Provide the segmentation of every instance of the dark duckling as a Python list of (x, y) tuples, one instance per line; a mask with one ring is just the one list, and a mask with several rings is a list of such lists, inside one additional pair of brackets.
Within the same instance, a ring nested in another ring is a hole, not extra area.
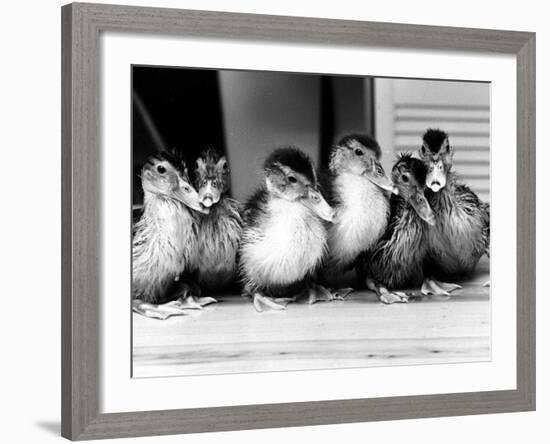
[(252, 296), (255, 308), (260, 312), (266, 308), (281, 310), (303, 291), (315, 292), (315, 274), (325, 257), (327, 250), (327, 233), (322, 219), (332, 221), (333, 211), (318, 190), (317, 176), (311, 159), (299, 149), (292, 147), (278, 148), (266, 159), (263, 170), (265, 183), (252, 197), (246, 205), (244, 213), (244, 224), (240, 250), (240, 267), (245, 293)]
[(367, 287), (376, 292), (380, 300), (385, 303), (408, 302), (408, 297), (405, 293), (388, 291), (401, 288), (420, 287), (424, 279), (424, 267), (427, 255), (426, 239), (428, 227), (435, 223), (434, 214), (424, 194), (425, 189), (426, 169), (422, 161), (418, 159), (412, 158), (410, 154), (402, 154), (392, 169), (392, 180), (397, 190), (396, 194), (391, 196), (391, 214), (389, 223), (385, 234), (369, 256), (364, 258), (360, 265), (364, 274), (370, 276), (367, 280)]
[[(329, 166), (329, 173), (325, 180), (325, 187), (329, 201), (336, 213), (334, 223), (328, 227), (329, 260), (323, 274), (325, 278), (339, 274), (356, 266), (358, 258), (371, 250), (378, 242), (386, 231), (390, 213), (389, 194), (394, 190), (392, 182), (386, 175), (380, 162), (381, 150), (377, 141), (367, 135), (353, 134), (343, 138), (332, 148)], [(359, 276), (363, 285), (366, 276)]]
[(202, 205), (210, 209), (209, 214), (199, 214), (198, 247), (199, 254), (198, 261), (198, 280), (200, 287), (207, 290), (216, 291), (222, 290), (235, 283), (238, 276), (238, 269), (237, 256), (242, 229), (242, 221), (238, 202), (227, 195), (229, 187), (228, 183), (230, 170), (227, 165), (227, 159), (214, 150), (208, 149), (202, 153), (197, 160), (195, 173), (196, 177), (195, 183)]
[(427, 168), (427, 188), (426, 195), (435, 215), (436, 223), (428, 232), (429, 269), (428, 278), (423, 286), (423, 293), (449, 294), (448, 292), (461, 287), (455, 284), (446, 284), (433, 279), (452, 279), (470, 273), (474, 270), (483, 254), (489, 254), (490, 232), (490, 214), (489, 205), (481, 201), (475, 193), (466, 185), (460, 182), (452, 170), (454, 150), (450, 143), (448, 134), (438, 129), (428, 129), (424, 135), (419, 154)]
[(206, 212), (200, 203), (199, 195), (190, 183), (185, 163), (175, 153), (163, 153), (148, 159), (141, 172), (141, 177), (144, 196), (143, 213), (135, 225), (132, 249), (132, 281), (133, 307), (135, 311), (146, 316), (164, 319), (175, 314), (183, 314), (184, 309), (190, 308), (185, 298), (177, 298), (181, 295), (186, 296), (189, 289), (183, 281), (178, 282), (181, 274), (196, 268), (197, 246), (197, 223), (193, 211)]

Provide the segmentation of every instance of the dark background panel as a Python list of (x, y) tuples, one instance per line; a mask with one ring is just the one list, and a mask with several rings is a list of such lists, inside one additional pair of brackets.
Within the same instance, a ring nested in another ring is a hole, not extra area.
[(329, 147), (346, 132), (355, 131), (373, 132), (372, 80), (358, 77), (329, 76), (268, 72), (203, 70), (197, 69), (134, 66), (132, 72), (133, 101), (132, 105), (133, 175), (133, 203), (139, 205), (142, 200), (139, 172), (147, 157), (159, 151), (175, 148), (183, 152), (192, 173), (195, 160), (201, 151), (209, 147), (216, 148), (227, 155), (231, 171), (231, 187), (233, 196), (243, 201), (261, 181), (261, 165), (268, 153), (280, 145), (296, 145), (308, 153), (320, 167), (327, 165)]

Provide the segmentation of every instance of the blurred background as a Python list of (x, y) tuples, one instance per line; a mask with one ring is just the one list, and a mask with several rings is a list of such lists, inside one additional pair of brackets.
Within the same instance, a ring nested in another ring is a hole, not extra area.
[(330, 146), (348, 132), (365, 132), (374, 136), (382, 147), (384, 168), (389, 172), (397, 153), (405, 151), (415, 152), (420, 148), (423, 131), (432, 126), (448, 132), (456, 152), (454, 170), (486, 202), (490, 196), (490, 84), (483, 83), (279, 73), (134, 66), (132, 70), (133, 101), (132, 105), (133, 183), (133, 203), (137, 208), (142, 202), (142, 193), (138, 174), (147, 157), (160, 150), (175, 148), (183, 152), (191, 171), (198, 153), (209, 147), (225, 152), (231, 169), (231, 196), (244, 202), (261, 182), (261, 166), (268, 153), (278, 146), (294, 145), (306, 151), (320, 168), (326, 167)]

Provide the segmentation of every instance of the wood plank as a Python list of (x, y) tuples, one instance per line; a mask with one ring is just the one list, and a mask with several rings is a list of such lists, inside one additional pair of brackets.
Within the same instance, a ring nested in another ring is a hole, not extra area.
[(138, 362), (134, 377), (149, 377), (162, 375), (166, 376), (277, 371), (305, 370), (423, 364), (430, 364), (487, 361), (490, 357), (490, 336), (480, 337), (436, 338), (429, 341), (416, 338), (402, 338), (377, 340), (357, 339), (322, 341), (279, 341), (260, 343), (238, 343), (216, 344), (158, 347), (138, 347), (135, 351), (134, 359)]
[(448, 301), (430, 297), (407, 304), (383, 305), (378, 302), (374, 293), (367, 291), (354, 292), (346, 301), (309, 305), (304, 301), (290, 304), (284, 312), (272, 311), (257, 314), (248, 299), (234, 295), (222, 296), (219, 304), (207, 307), (201, 311), (189, 311), (189, 315), (159, 321), (134, 315), (133, 362), (133, 377), (142, 377), (317, 369), (483, 361), (490, 359), (490, 289), (481, 285), (489, 279), (488, 261), (484, 259), (473, 276), (463, 283), (464, 289), (455, 293)]

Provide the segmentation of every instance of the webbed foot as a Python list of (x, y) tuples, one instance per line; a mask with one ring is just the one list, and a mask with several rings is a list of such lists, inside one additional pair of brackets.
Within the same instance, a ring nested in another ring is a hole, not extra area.
[(182, 308), (187, 309), (201, 309), (205, 306), (213, 303), (217, 303), (218, 301), (211, 297), (202, 297), (200, 288), (193, 282), (183, 282), (181, 285), (181, 295), (177, 300)]
[(211, 297), (196, 297), (192, 295), (188, 295), (181, 297), (177, 300), (182, 308), (187, 309), (195, 309), (202, 310), (203, 307), (210, 304), (219, 302), (217, 300)]
[(345, 300), (345, 298), (351, 294), (355, 289), (351, 287), (343, 287), (345, 288), (340, 288), (333, 292), (334, 296), (335, 296), (335, 300)]
[(379, 296), (379, 300), (383, 303), (385, 304), (402, 303), (408, 303), (409, 301), (409, 296), (406, 294), (402, 292), (392, 292), (388, 290), (386, 292), (382, 292)]
[(423, 283), (421, 289), (421, 293), (425, 295), (437, 295), (450, 296), (450, 292), (458, 289), (462, 289), (462, 286), (458, 285), (459, 284), (441, 282), (432, 278), (426, 278)]
[(149, 318), (164, 320), (172, 316), (185, 315), (188, 309), (182, 306), (178, 300), (169, 302), (162, 304), (158, 304), (146, 303), (139, 299), (137, 299), (132, 301), (132, 310), (136, 313)]
[(255, 293), (253, 297), (253, 305), (257, 312), (262, 312), (266, 310), (285, 310), (288, 303), (296, 301), (294, 298), (273, 298), (263, 295), (259, 293)]
[(403, 292), (393, 291), (388, 290), (385, 286), (377, 284), (373, 279), (367, 277), (366, 282), (367, 288), (376, 293), (380, 301), (385, 304), (402, 303), (409, 303), (409, 295)]
[(314, 304), (317, 302), (323, 302), (342, 301), (355, 289), (351, 288), (343, 288), (333, 291), (330, 290), (323, 286), (318, 284), (315, 284), (310, 287), (308, 297), (308, 304)]

